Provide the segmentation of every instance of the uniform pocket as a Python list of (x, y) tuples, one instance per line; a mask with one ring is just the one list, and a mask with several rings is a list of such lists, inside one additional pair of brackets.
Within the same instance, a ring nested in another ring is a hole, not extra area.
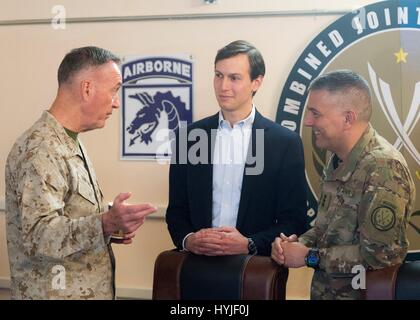
[(92, 186), (83, 179), (82, 177), (78, 176), (78, 182), (77, 189), (77, 193), (82, 197), (93, 204), (96, 205), (96, 199), (93, 190)]

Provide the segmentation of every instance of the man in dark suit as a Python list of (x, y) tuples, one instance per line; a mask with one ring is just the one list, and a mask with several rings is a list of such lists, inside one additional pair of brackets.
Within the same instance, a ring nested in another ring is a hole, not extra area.
[(178, 132), (175, 140), (169, 180), (169, 203), (166, 215), (166, 219), (172, 239), (177, 248), (187, 250), (196, 254), (211, 255), (255, 254), (270, 255), (272, 241), (281, 234), (301, 234), (307, 230), (306, 213), (306, 189), (303, 151), (301, 139), (297, 134), (263, 117), (256, 109), (253, 103), (253, 97), (262, 83), (265, 72), (265, 65), (261, 53), (246, 41), (234, 41), (218, 51), (215, 60), (214, 90), (221, 110), (215, 115), (198, 121)]

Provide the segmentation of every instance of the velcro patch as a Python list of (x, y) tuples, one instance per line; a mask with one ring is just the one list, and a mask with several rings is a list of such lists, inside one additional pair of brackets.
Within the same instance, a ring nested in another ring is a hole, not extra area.
[(325, 209), (325, 210), (329, 207), (331, 199), (331, 194), (327, 193), (323, 193), (320, 198), (319, 205), (319, 207)]
[(382, 231), (387, 231), (391, 229), (395, 224), (396, 220), (396, 217), (395, 210), (387, 206), (380, 206), (375, 209), (374, 210), (371, 216), (371, 221), (373, 225), (377, 230)]

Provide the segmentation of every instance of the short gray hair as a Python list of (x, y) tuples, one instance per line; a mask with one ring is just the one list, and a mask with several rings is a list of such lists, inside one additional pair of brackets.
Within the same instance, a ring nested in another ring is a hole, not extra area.
[(117, 64), (121, 62), (120, 58), (109, 51), (98, 47), (92, 46), (88, 46), (86, 47), (76, 48), (67, 53), (63, 59), (59, 67), (58, 72), (58, 80), (59, 86), (67, 82), (71, 79), (74, 74), (83, 69), (93, 66), (98, 66), (106, 63), (113, 60)]
[(315, 79), (310, 85), (308, 91), (325, 90), (331, 93), (338, 93), (351, 94), (353, 97), (352, 101), (349, 101), (355, 109), (360, 119), (360, 120), (369, 121), (372, 113), (372, 109), (371, 94), (369, 86), (366, 80), (361, 75), (356, 73), (351, 70), (337, 70), (322, 75)]

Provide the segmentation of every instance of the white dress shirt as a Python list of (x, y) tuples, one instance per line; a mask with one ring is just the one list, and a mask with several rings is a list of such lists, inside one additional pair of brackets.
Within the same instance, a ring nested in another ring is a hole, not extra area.
[(244, 170), (252, 128), (255, 116), (255, 106), (253, 106), (250, 114), (247, 118), (235, 123), (232, 128), (230, 123), (224, 119), (221, 110), (219, 113), (219, 125), (217, 131), (213, 157), (213, 184), (212, 223), (212, 227), (218, 227), (225, 226), (236, 227), (237, 218), (240, 200)]

